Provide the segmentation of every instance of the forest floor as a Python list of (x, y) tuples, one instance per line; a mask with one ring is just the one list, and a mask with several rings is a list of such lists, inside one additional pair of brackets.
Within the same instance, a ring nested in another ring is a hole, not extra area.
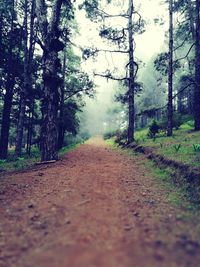
[(71, 151), (60, 161), (52, 165), (36, 167), (27, 171), (9, 174), (4, 174), (0, 180), (0, 267), (150, 267), (200, 267), (200, 232), (198, 212), (191, 212), (183, 205), (174, 206), (167, 198), (169, 192), (160, 183), (146, 165), (147, 160), (141, 155), (130, 155), (120, 150), (113, 150), (100, 138), (93, 138), (86, 143)]

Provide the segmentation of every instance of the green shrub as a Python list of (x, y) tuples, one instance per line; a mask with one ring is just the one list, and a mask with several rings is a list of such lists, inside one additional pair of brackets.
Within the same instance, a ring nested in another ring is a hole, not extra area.
[(156, 121), (154, 119), (152, 123), (149, 127), (148, 136), (149, 137), (155, 139), (157, 133), (159, 133), (160, 128)]
[(181, 146), (181, 145), (182, 144), (176, 144), (173, 146), (176, 152), (177, 154), (179, 150), (180, 150)]
[(116, 132), (116, 138), (115, 142), (118, 143), (120, 143), (122, 141), (126, 141), (127, 139), (127, 130), (122, 130), (124, 131), (119, 130), (117, 131)]
[(200, 152), (200, 144), (193, 144), (193, 148), (194, 152)]
[[(191, 121), (191, 116), (187, 115), (182, 115), (177, 112), (174, 112), (173, 117), (173, 129), (174, 127), (177, 131), (181, 126), (182, 129), (189, 130), (193, 127), (194, 123), (192, 119)], [(161, 130), (167, 130), (168, 122), (167, 117), (165, 114), (164, 117), (160, 120), (159, 120), (158, 124)]]
[(111, 138), (115, 136), (116, 136), (116, 131), (112, 130), (105, 132), (103, 136), (104, 140), (110, 139)]

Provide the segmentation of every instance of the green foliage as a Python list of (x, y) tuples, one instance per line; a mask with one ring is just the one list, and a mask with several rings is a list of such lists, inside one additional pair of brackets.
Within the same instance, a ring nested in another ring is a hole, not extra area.
[(118, 130), (116, 133), (116, 137), (115, 141), (116, 143), (120, 143), (122, 141), (126, 141), (127, 139), (127, 130), (123, 130), (122, 132), (122, 130)]
[(173, 146), (176, 152), (176, 153), (180, 150), (181, 146), (181, 144), (176, 144)]
[(195, 152), (200, 152), (200, 144), (193, 144), (193, 148)]
[(110, 27), (106, 28), (102, 28), (99, 33), (100, 37), (104, 38), (118, 45), (123, 44), (125, 41), (127, 37), (126, 36), (124, 29), (118, 29)]
[[(160, 53), (157, 57), (154, 62), (154, 66), (156, 70), (164, 75), (167, 75), (168, 71), (168, 53)], [(174, 71), (178, 69), (179, 67), (180, 69), (180, 63), (179, 61), (175, 61), (174, 66)]]
[[(174, 127), (177, 131), (180, 127), (180, 126), (184, 127), (184, 124), (185, 126), (193, 123), (193, 121), (188, 121), (191, 117), (187, 115), (185, 116), (182, 115), (177, 112), (174, 112), (173, 117), (173, 129)], [(167, 118), (166, 113), (163, 118), (158, 123), (158, 124), (160, 128), (160, 129), (165, 130), (167, 129), (168, 121), (167, 123)], [(186, 124), (183, 123), (187, 122), (186, 123)], [(187, 128), (190, 129), (190, 127)]]
[(104, 141), (105, 140), (106, 140), (111, 138), (115, 136), (116, 136), (116, 131), (114, 130), (110, 130), (106, 132), (103, 134)]
[(168, 159), (176, 161), (193, 166), (200, 166), (200, 136), (198, 132), (191, 131), (193, 128), (193, 121), (187, 116), (188, 121), (186, 121), (182, 124), (178, 130), (174, 130), (174, 137), (167, 137), (164, 131), (160, 131), (156, 136), (156, 140), (147, 138), (142, 140), (142, 136), (148, 133), (148, 128), (137, 131), (135, 135), (140, 145), (146, 147), (150, 147), (152, 150)]
[(79, 9), (84, 9), (86, 11), (87, 17), (93, 21), (94, 21), (96, 22), (102, 18), (102, 15), (98, 8), (99, 8), (99, 1), (97, 0), (84, 0), (82, 4), (80, 6), (79, 4)]
[(85, 61), (86, 60), (92, 57), (95, 58), (98, 54), (98, 50), (95, 48), (85, 48), (82, 53), (82, 57)]
[(149, 127), (148, 136), (148, 137), (156, 139), (155, 138), (157, 133), (159, 133), (160, 127), (154, 119), (152, 123)]

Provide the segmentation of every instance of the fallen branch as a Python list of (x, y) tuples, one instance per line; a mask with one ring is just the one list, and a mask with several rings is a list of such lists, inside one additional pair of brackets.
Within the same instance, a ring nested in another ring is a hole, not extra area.
[(91, 199), (86, 199), (88, 200), (85, 200), (75, 205), (75, 207), (80, 206), (81, 206), (90, 202), (91, 202)]
[(37, 162), (36, 165), (40, 165), (51, 164), (56, 162), (56, 160), (49, 160), (51, 161), (47, 161)]

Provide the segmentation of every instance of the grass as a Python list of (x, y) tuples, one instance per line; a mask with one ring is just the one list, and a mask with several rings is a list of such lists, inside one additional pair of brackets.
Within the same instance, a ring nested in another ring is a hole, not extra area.
[(146, 164), (146, 168), (153, 174), (155, 178), (164, 189), (165, 189), (166, 193), (166, 197), (169, 202), (175, 206), (179, 207), (183, 206), (187, 209), (189, 210), (194, 209), (194, 205), (192, 205), (189, 201), (189, 196), (187, 192), (186, 187), (182, 186), (177, 187), (172, 181), (172, 176), (173, 174), (171, 169), (169, 168), (161, 169), (155, 165), (156, 164), (149, 160), (147, 160)]
[(26, 155), (28, 154), (23, 153), (21, 157), (16, 157), (15, 154), (14, 150), (10, 150), (8, 156), (9, 157), (5, 160), (0, 160), (0, 170), (3, 171), (17, 171), (27, 169), (31, 167), (37, 162), (39, 161), (40, 157), (39, 149), (35, 147), (32, 149), (31, 156)]
[(155, 139), (151, 139), (147, 137), (148, 129), (144, 129), (137, 131), (135, 135), (136, 143), (145, 147), (149, 147), (155, 152), (169, 159), (181, 162), (182, 163), (188, 164), (194, 167), (196, 166), (200, 166), (200, 132), (192, 132), (193, 126), (193, 121), (189, 121), (180, 126), (179, 130), (174, 130), (173, 137), (166, 137), (165, 132), (160, 132)]
[[(5, 171), (6, 172), (19, 171), (31, 168), (32, 167), (36, 164), (35, 163), (40, 161), (40, 153), (39, 149), (35, 147), (36, 148), (32, 148), (31, 156), (26, 155), (28, 154), (23, 153), (22, 156), (17, 158), (14, 153), (14, 151), (10, 150), (9, 153), (7, 160), (0, 160), (0, 170), (4, 172)], [(59, 157), (63, 157), (65, 154), (74, 149), (79, 145), (77, 144), (73, 144), (66, 147), (63, 147), (59, 152)]]
[(117, 150), (129, 156), (129, 157), (138, 158), (137, 163), (138, 165), (142, 164), (143, 165), (145, 164), (146, 171), (147, 175), (150, 175), (155, 178), (156, 183), (163, 188), (164, 188), (166, 196), (166, 200), (174, 206), (177, 207), (184, 207), (184, 210), (190, 212), (190, 211), (195, 212), (198, 210), (196, 206), (190, 200), (190, 195), (188, 194), (186, 186), (182, 185), (177, 186), (176, 183), (174, 183), (172, 179), (173, 175), (173, 170), (170, 168), (159, 168), (153, 161), (146, 159), (143, 158), (141, 163), (140, 164), (140, 159), (141, 155), (138, 153), (130, 149), (126, 150), (120, 148), (114, 141), (114, 139), (108, 139), (110, 140), (106, 140), (106, 142), (112, 149)]

